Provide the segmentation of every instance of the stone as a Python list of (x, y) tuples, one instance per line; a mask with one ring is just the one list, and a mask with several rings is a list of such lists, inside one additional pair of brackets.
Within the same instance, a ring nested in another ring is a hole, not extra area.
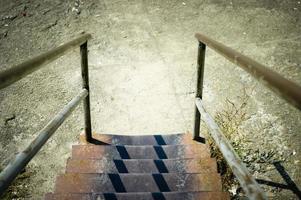
[(16, 118), (15, 114), (12, 114), (8, 116), (5, 118), (5, 125), (8, 125), (9, 121), (11, 121), (15, 119)]

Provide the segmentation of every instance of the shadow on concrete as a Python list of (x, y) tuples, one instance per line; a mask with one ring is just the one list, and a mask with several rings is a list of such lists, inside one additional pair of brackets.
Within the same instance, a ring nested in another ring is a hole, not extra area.
[(290, 177), (288, 173), (286, 172), (284, 167), (282, 166), (280, 162), (278, 162), (273, 163), (273, 164), (283, 179), (287, 184), (278, 183), (270, 181), (260, 179), (256, 179), (256, 181), (260, 184), (262, 184), (278, 188), (290, 190), (299, 197), (300, 200), (301, 198), (301, 192), (298, 187), (295, 183)]

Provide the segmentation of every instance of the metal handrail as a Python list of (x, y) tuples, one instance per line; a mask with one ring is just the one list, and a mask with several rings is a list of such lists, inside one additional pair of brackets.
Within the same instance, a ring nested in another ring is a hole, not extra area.
[(226, 58), (233, 63), (239, 66), (251, 75), (257, 79), (261, 83), (269, 88), (278, 95), (297, 108), (301, 111), (301, 87), (295, 83), (285, 78), (267, 67), (244, 55), (204, 35), (198, 33), (194, 35), (198, 40), (200, 42), (206, 45), (220, 54)]
[(205, 56), (206, 46), (211, 48), (235, 64), (239, 66), (258, 80), (288, 102), (300, 110), (301, 110), (301, 87), (295, 83), (283, 77), (265, 66), (246, 56), (202, 34), (198, 33), (194, 35), (199, 41), (198, 49), (197, 68), (197, 82), (194, 127), (194, 139), (198, 139), (200, 136), (200, 126), (201, 114), (202, 114), (205, 122), (210, 130), (211, 135), (235, 175), (249, 198), (252, 199), (267, 199), (267, 198), (260, 186), (251, 175), (241, 160), (238, 156), (229, 142), (213, 119), (207, 112), (203, 106), (202, 101), (204, 74)]
[(39, 55), (20, 64), (11, 67), (6, 70), (0, 72), (0, 89), (4, 88), (21, 79), (37, 70), (56, 59), (65, 54), (69, 51), (85, 43), (85, 42), (91, 38), (91, 34), (83, 34), (77, 38), (55, 48), (45, 53)]
[(4, 88), (30, 74), (63, 55), (70, 50), (80, 46), (81, 64), (82, 84), (82, 88), (81, 92), (68, 103), (45, 127), (37, 133), (38, 135), (25, 150), (17, 154), (14, 160), (10, 162), (0, 174), (0, 197), (5, 191), (17, 176), (26, 166), (30, 161), (38, 152), (53, 134), (78, 105), (83, 99), (84, 105), (85, 127), (86, 140), (89, 142), (92, 141), (90, 107), (89, 90), (88, 57), (87, 41), (91, 38), (91, 34), (84, 34), (79, 37), (71, 41), (27, 61), (0, 72), (0, 89)]
[(15, 159), (8, 164), (5, 169), (1, 172), (0, 177), (0, 195), (7, 189), (10, 184), (25, 167), (44, 145), (47, 141), (60, 126), (82, 100), (88, 95), (88, 91), (84, 88), (80, 93), (69, 102), (50, 122), (41, 130), (37, 133), (37, 136), (26, 149), (16, 155)]
[(206, 111), (200, 98), (196, 98), (196, 105), (201, 114), (204, 121), (207, 125), (210, 131), (210, 133), (216, 144), (219, 148), (232, 171), (236, 177), (249, 198), (249, 199), (258, 200), (266, 199), (266, 197), (259, 185), (249, 172), (243, 162), (236, 153), (228, 139), (224, 136), (222, 132), (214, 120), (207, 111)]

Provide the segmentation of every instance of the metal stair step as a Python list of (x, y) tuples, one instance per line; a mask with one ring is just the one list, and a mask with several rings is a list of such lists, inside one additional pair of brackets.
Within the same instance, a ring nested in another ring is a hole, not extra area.
[(115, 200), (113, 199), (122, 200), (177, 200), (230, 200), (229, 194), (225, 192), (170, 192), (154, 193), (146, 192), (144, 193), (103, 193), (97, 194), (93, 193), (83, 194), (73, 193), (63, 194), (49, 193), (45, 195), (45, 200)]
[(74, 145), (72, 149), (72, 159), (100, 159), (105, 157), (109, 160), (116, 159), (161, 159), (184, 158), (209, 158), (210, 154), (209, 150), (207, 146), (203, 144), (192, 144), (188, 145), (175, 145), (153, 146), (148, 145), (140, 146), (126, 146), (104, 145)]
[(217, 172), (216, 160), (212, 158), (196, 159), (166, 159), (162, 160), (144, 159), (138, 159), (120, 160), (122, 159), (114, 160), (107, 160), (106, 158), (100, 159), (71, 159), (69, 158), (67, 162), (66, 171), (68, 173), (173, 173), (177, 172), (182, 173), (204, 173)]
[(181, 192), (190, 191), (221, 191), (221, 182), (219, 174), (215, 173), (206, 174), (184, 173), (153, 174), (90, 174), (68, 173), (57, 177), (55, 193), (100, 193), (104, 192), (111, 193), (117, 192), (121, 193), (130, 192), (164, 192), (177, 191)]
[[(131, 200), (129, 199), (146, 200), (150, 199), (157, 200), (171, 200), (190, 199), (216, 200), (229, 199), (228, 193), (222, 192), (221, 176), (217, 173), (216, 159), (210, 157), (210, 151), (208, 145), (201, 142), (192, 141), (190, 134), (175, 134), (177, 135), (133, 136), (99, 135), (95, 140), (102, 141), (101, 145), (85, 144), (72, 146), (72, 157), (68, 159), (66, 167), (66, 174), (59, 175), (56, 180), (55, 193), (49, 193), (44, 197), (49, 200), (59, 199), (86, 200), (96, 200), (100, 199), (109, 200)], [(108, 143), (105, 146), (103, 142)]]
[[(93, 133), (93, 137), (95, 140), (114, 145), (168, 145), (187, 144), (191, 144), (204, 143), (205, 141), (204, 139), (200, 139), (199, 142), (193, 140), (191, 134), (187, 134), (181, 133), (181, 134), (159, 135), (145, 135), (133, 136), (121, 135), (117, 135), (99, 134)], [(85, 140), (85, 135), (81, 133), (80, 140), (82, 143), (86, 143)]]

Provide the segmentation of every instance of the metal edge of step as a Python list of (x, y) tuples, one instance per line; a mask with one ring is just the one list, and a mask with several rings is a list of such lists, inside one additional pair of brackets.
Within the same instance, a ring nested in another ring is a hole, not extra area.
[(72, 150), (80, 148), (84, 148), (89, 149), (89, 148), (94, 149), (108, 149), (112, 148), (116, 149), (120, 148), (133, 149), (142, 149), (140, 150), (147, 149), (160, 148), (168, 150), (168, 149), (177, 148), (181, 149), (182, 148), (192, 149), (203, 150), (210, 152), (209, 146), (208, 146), (204, 144), (185, 144), (167, 145), (102, 145), (84, 144), (85, 145), (79, 144), (76, 144), (72, 145)]
[[(197, 140), (193, 140), (192, 134), (188, 133), (165, 134), (161, 134), (143, 135), (133, 135), (111, 134), (107, 134), (93, 133), (93, 137), (95, 140), (103, 142), (108, 144), (119, 145), (148, 145), (146, 144), (153, 145), (158, 145), (179, 144), (190, 144), (205, 143), (205, 138), (201, 138)], [(80, 136), (80, 142), (84, 144), (88, 144), (83, 133)]]
[[(195, 159), (191, 158), (187, 158), (179, 159), (180, 158), (172, 159), (162, 159), (164, 160), (156, 159), (116, 159), (109, 161), (106, 159), (78, 159), (68, 158), (65, 172), (68, 173), (131, 173), (164, 173), (177, 172), (196, 173), (200, 173), (217, 172), (217, 168), (216, 159), (212, 158)], [(128, 169), (133, 165), (143, 167), (143, 164), (150, 166), (148, 169), (146, 167), (144, 171), (139, 169), (135, 170)], [(187, 171), (184, 170), (187, 169)]]
[(72, 145), (72, 158), (98, 159), (105, 157), (111, 158), (112, 157), (124, 159), (162, 159), (175, 158), (180, 156), (190, 158), (204, 158), (211, 157), (210, 150), (206, 145), (193, 144), (191, 145), (167, 145), (163, 146), (155, 145), (141, 145), (137, 146), (119, 145)]
[(160, 145), (129, 145), (116, 145), (112, 144), (104, 145), (86, 144), (73, 144), (72, 147), (75, 146), (77, 147), (78, 146), (96, 147), (113, 147), (122, 146), (130, 148), (140, 148), (144, 147), (148, 148), (153, 147), (159, 147), (166, 148), (176, 146), (187, 146), (204, 147), (208, 148), (210, 147), (206, 144), (201, 143), (198, 143), (194, 144), (176, 144)]
[(55, 187), (55, 193), (76, 192), (80, 193), (95, 192), (101, 193), (104, 192), (166, 192), (177, 191), (181, 192), (192, 191), (222, 191), (221, 176), (217, 173), (169, 173), (165, 174), (155, 173), (146, 173), (136, 174), (138, 173), (128, 174), (110, 173), (96, 174), (68, 173), (57, 176)]
[[(88, 178), (94, 178), (98, 176), (113, 174), (118, 174), (122, 176), (140, 176), (145, 175), (150, 176), (154, 174), (162, 174), (160, 173), (62, 173), (57, 176), (72, 175), (79, 175), (86, 176)], [(216, 177), (220, 177), (220, 174), (217, 172), (211, 173), (213, 172), (207, 173), (180, 173), (174, 172), (172, 173), (165, 173), (161, 175), (166, 176), (174, 176), (195, 175), (210, 175)]]
[[(186, 160), (191, 161), (195, 160), (193, 161), (198, 161), (202, 162), (200, 164), (202, 165), (207, 163), (206, 161), (210, 160), (210, 162), (215, 162), (216, 164), (216, 158), (212, 157), (208, 158), (172, 158), (164, 159), (164, 161), (184, 161)], [(129, 162), (133, 162), (142, 160), (146, 161), (150, 160), (149, 161), (159, 160), (157, 159), (125, 159), (125, 161)], [(84, 159), (80, 159), (69, 157), (68, 156), (67, 161), (70, 160), (86, 160)], [(89, 160), (94, 160), (98, 161), (96, 160), (102, 161), (102, 159), (86, 159)], [(118, 160), (123, 160), (121, 159), (115, 159)]]
[(45, 194), (44, 199), (47, 200), (103, 200), (132, 200), (132, 199), (139, 200), (180, 200), (184, 199), (189, 200), (200, 200), (198, 199), (207, 200), (230, 200), (230, 196), (228, 192), (218, 192), (214, 191), (210, 192), (204, 192), (189, 191), (185, 192), (159, 192), (153, 193), (149, 192), (127, 193), (49, 193)]

